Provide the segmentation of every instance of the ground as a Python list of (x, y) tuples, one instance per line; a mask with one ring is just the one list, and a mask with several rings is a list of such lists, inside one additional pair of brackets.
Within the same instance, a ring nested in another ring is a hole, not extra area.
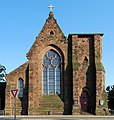
[[(37, 117), (33, 116), (23, 116), (19, 117), (19, 116), (15, 119), (18, 120), (114, 120), (114, 116), (53, 116), (50, 115), (46, 116), (35, 116)], [(13, 116), (8, 117), (10, 116), (0, 116), (0, 120), (14, 120)]]

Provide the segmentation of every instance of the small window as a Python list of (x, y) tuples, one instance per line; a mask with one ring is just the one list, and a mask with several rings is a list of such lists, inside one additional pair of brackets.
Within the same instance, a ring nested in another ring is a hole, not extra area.
[(23, 79), (21, 78), (19, 78), (18, 83), (18, 97), (21, 98), (23, 97), (23, 90), (24, 86)]
[(88, 58), (85, 56), (83, 63), (86, 64), (88, 63)]
[(53, 37), (54, 34), (52, 30), (50, 33), (50, 37)]

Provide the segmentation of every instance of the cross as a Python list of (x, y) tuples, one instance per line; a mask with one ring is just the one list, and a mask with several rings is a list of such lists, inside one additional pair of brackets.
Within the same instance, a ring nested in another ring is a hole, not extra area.
[(50, 6), (47, 7), (50, 8), (50, 12), (52, 12), (52, 10), (54, 7), (54, 5), (53, 7), (51, 3)]

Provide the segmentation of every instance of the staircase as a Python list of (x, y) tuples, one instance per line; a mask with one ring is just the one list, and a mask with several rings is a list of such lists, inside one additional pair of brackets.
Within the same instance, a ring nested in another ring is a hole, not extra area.
[(64, 110), (63, 111), (64, 106), (63, 102), (58, 95), (43, 95), (40, 100), (39, 110), (38, 110), (40, 115), (52, 115), (50, 114), (55, 115), (62, 115)]
[(83, 111), (81, 111), (80, 114), (83, 115), (93, 115), (91, 113)]

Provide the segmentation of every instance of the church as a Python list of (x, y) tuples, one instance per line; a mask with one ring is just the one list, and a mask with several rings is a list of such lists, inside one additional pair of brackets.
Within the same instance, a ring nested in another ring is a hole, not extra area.
[(5, 115), (13, 115), (14, 103), (14, 98), (11, 92), (14, 89), (19, 89), (16, 98), (16, 109), (17, 115), (50, 115), (48, 114), (57, 115), (72, 115), (87, 114), (91, 114), (95, 115), (100, 114), (102, 110), (99, 103), (103, 98), (103, 92), (105, 88), (105, 80), (104, 82), (105, 75), (105, 71), (102, 62), (102, 39), (103, 33), (83, 34), (71, 33), (66, 37), (57, 23), (52, 10), (53, 6), (49, 5), (50, 9), (49, 16), (46, 21), (42, 29), (36, 38), (32, 46), (26, 55), (28, 61), (21, 65), (6, 76), (7, 82), (5, 93)]

